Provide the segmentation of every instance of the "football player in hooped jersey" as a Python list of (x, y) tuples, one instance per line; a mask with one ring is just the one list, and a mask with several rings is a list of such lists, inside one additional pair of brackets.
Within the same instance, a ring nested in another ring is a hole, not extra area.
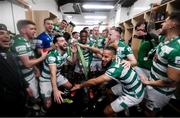
[(76, 84), (71, 90), (73, 91), (81, 88), (99, 84), (112, 80), (114, 80), (122, 84), (122, 93), (118, 98), (105, 108), (104, 113), (108, 116), (113, 116), (115, 112), (116, 113), (119, 112), (127, 108), (138, 104), (142, 101), (144, 94), (144, 87), (136, 72), (130, 67), (128, 69), (126, 66), (126, 68), (121, 64), (121, 60), (118, 58), (116, 58), (116, 49), (115, 49), (111, 47), (107, 47), (103, 50), (102, 59), (102, 66), (107, 67), (108, 67), (107, 71), (102, 75), (96, 78), (93, 78), (80, 84)]
[[(20, 35), (16, 35), (12, 41), (11, 51), (17, 56), (19, 64), (25, 80), (29, 83), (29, 85), (31, 88), (33, 92), (33, 96), (35, 99), (35, 101), (38, 101), (39, 95), (38, 86), (38, 82), (36, 78), (36, 77), (40, 76), (40, 74), (39, 69), (35, 66), (39, 63), (44, 60), (47, 56), (47, 53), (49, 52), (41, 52), (41, 56), (39, 58), (35, 58), (35, 55), (30, 42), (31, 41), (34, 39), (36, 32), (36, 27), (34, 22), (27, 20), (20, 20), (17, 22), (17, 26), (19, 33), (20, 31)], [(40, 107), (36, 104), (35, 103), (34, 108), (38, 109)]]
[(71, 89), (72, 86), (70, 82), (64, 77), (60, 73), (62, 65), (66, 63), (67, 62), (74, 63), (76, 60), (76, 52), (77, 50), (75, 46), (73, 45), (71, 49), (72, 55), (70, 56), (68, 56), (67, 51), (67, 45), (68, 45), (64, 37), (59, 35), (57, 35), (56, 37), (55, 35), (53, 42), (56, 48), (56, 49), (51, 50), (48, 54), (48, 56), (44, 62), (43, 63), (43, 67), (40, 79), (40, 90), (42, 97), (44, 101), (44, 110), (49, 108), (50, 107), (52, 102), (51, 98), (51, 94), (53, 90), (54, 100), (55, 102), (59, 103), (63, 102), (63, 100), (61, 94), (64, 94), (57, 88), (62, 85), (63, 86), (67, 89)]
[(149, 81), (147, 78), (143, 77), (141, 78), (142, 82), (146, 85), (148, 85), (147, 88), (146, 107), (149, 109), (144, 113), (149, 116), (155, 116), (159, 110), (161, 110), (169, 101), (172, 96), (175, 92), (176, 86), (175, 86), (178, 81), (180, 81), (180, 35), (179, 37), (180, 31), (180, 12), (176, 12), (178, 13), (172, 13), (165, 21), (162, 25), (162, 32), (165, 36), (165, 40), (158, 45), (155, 55), (153, 59), (153, 65), (151, 68), (150, 76)]

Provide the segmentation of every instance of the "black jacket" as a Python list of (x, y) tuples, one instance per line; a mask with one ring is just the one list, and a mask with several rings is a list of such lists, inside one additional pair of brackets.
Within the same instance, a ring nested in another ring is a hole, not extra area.
[(7, 53), (7, 59), (6, 59), (1, 55), (1, 51), (0, 53), (0, 105), (1, 109), (3, 109), (0, 115), (5, 116), (20, 116), (20, 111), (23, 112), (22, 110), (24, 109), (26, 99), (26, 95), (27, 95), (25, 90), (28, 86), (28, 84), (23, 77), (19, 68), (16, 58), (11, 53)]

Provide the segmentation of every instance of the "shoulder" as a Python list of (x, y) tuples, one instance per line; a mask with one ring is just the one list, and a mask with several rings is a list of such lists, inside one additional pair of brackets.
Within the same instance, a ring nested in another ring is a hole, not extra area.
[(14, 42), (26, 42), (26, 39), (23, 37), (19, 35), (17, 35), (13, 38)]
[(48, 56), (53, 56), (57, 55), (57, 50), (53, 49), (54, 50), (49, 51)]
[[(15, 36), (11, 42), (12, 42), (12, 49), (13, 47), (22, 46), (23, 46), (23, 48), (27, 46), (27, 40), (23, 37), (18, 35), (16, 36)], [(22, 47), (20, 47), (20, 48), (21, 48)]]
[(47, 33), (43, 32), (39, 34), (37, 38), (40, 39), (44, 38), (46, 35), (46, 34)]

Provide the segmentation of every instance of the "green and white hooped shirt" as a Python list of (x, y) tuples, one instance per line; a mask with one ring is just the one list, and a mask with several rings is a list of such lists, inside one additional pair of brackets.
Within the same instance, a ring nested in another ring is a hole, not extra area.
[(139, 78), (137, 74), (131, 67), (129, 68), (124, 68), (120, 63), (120, 61), (113, 61), (111, 64), (111, 65), (105, 73), (108, 76), (113, 79), (122, 84), (123, 95), (124, 94), (126, 94), (136, 98), (140, 98), (143, 95), (144, 91), (144, 86)]
[(124, 42), (120, 39), (118, 43), (117, 54), (117, 56), (121, 59), (127, 59), (127, 55), (133, 55), (133, 51), (132, 50), (130, 46), (129, 48), (129, 45)]
[[(180, 70), (180, 37), (178, 36), (169, 41), (165, 41), (160, 43), (157, 47), (156, 52), (153, 59), (153, 66), (151, 68), (150, 79), (153, 80), (160, 80), (171, 81), (173, 80), (169, 80), (167, 74), (167, 70), (168, 66), (176, 69)], [(174, 93), (176, 88), (164, 87), (155, 87), (153, 88), (160, 92), (167, 95), (170, 95)]]
[(19, 35), (18, 35), (14, 37), (12, 41), (11, 51), (18, 57), (18, 61), (20, 65), (21, 70), (23, 74), (25, 80), (28, 81), (32, 80), (35, 77), (34, 70), (33, 68), (28, 68), (24, 66), (19, 57), (24, 55), (28, 55), (30, 59), (33, 59), (35, 55), (34, 54), (32, 47), (33, 47), (29, 41), (23, 37)]
[(48, 53), (48, 57), (44, 60), (43, 64), (43, 68), (41, 74), (41, 78), (42, 76), (45, 80), (46, 79), (50, 80), (51, 79), (50, 68), (49, 70), (49, 65), (53, 64), (57, 66), (57, 71), (56, 75), (57, 77), (60, 73), (62, 65), (68, 61), (66, 60), (70, 57), (66, 54), (68, 53), (66, 53), (63, 55), (62, 56), (58, 50), (52, 50)]

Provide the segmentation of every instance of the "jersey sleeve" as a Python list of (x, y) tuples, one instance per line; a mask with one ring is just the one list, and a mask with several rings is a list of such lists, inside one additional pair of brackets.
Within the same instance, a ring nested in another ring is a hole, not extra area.
[(170, 54), (168, 56), (168, 66), (172, 67), (176, 69), (180, 70), (180, 50), (175, 49), (173, 50), (172, 50)]
[(57, 60), (54, 54), (51, 52), (50, 54), (49, 52), (47, 59), (46, 60), (47, 64), (56, 64), (56, 60)]
[(115, 66), (111, 66), (105, 73), (106, 75), (113, 79), (119, 78), (121, 74), (121, 69)]

